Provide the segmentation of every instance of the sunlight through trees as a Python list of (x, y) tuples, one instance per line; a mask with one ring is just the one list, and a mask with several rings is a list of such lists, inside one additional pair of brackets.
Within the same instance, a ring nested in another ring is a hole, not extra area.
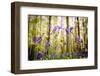
[(87, 33), (88, 29), (88, 19), (87, 17), (83, 17), (67, 16), (45, 16), (39, 15), (41, 16), (37, 15), (29, 15), (28, 18), (28, 59), (31, 60), (43, 60), (60, 59), (74, 59), (87, 58), (88, 56), (88, 31)]

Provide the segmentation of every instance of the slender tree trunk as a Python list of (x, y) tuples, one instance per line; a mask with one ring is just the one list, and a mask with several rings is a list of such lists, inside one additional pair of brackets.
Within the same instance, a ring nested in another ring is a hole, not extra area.
[(85, 35), (84, 31), (85, 31), (84, 19), (83, 17), (82, 21), (83, 29), (83, 50), (85, 50)]
[[(49, 19), (48, 26), (48, 32), (47, 33), (48, 37), (46, 43), (49, 42), (50, 42), (50, 33), (51, 21), (51, 16), (49, 16), (48, 21)], [(44, 55), (48, 56), (49, 52), (48, 54), (49, 50), (49, 47), (46, 46), (46, 54)]]
[(84, 33), (84, 52), (87, 47), (87, 45), (88, 41), (86, 40), (88, 32), (87, 34), (87, 19), (85, 17), (82, 22), (83, 22), (83, 26), (84, 30), (83, 29)]
[[(64, 43), (63, 45), (64, 39), (64, 33), (62, 29), (61, 29), (62, 41), (61, 39), (62, 44), (61, 42), (62, 46), (61, 44), (61, 49), (62, 53), (61, 51), (62, 55), (64, 52)], [(61, 17), (61, 25), (63, 28), (63, 17)]]
[[(66, 38), (67, 44), (66, 49), (68, 53), (69, 51), (69, 32), (66, 32)], [(66, 22), (67, 28), (65, 29), (69, 29), (69, 17), (67, 16), (66, 18)]]
[(49, 29), (48, 34), (48, 41), (50, 41), (50, 33), (51, 21), (51, 16), (49, 16), (49, 26), (48, 24)]
[(77, 16), (77, 21), (78, 33), (79, 38), (80, 36), (80, 29), (79, 22), (79, 18)]
[[(80, 26), (79, 26), (79, 18), (77, 17), (77, 29), (78, 29), (78, 37), (79, 37), (79, 39), (80, 39)], [(80, 42), (78, 42), (78, 51), (81, 51), (81, 49), (80, 49)], [(80, 41), (80, 40), (79, 40)]]
[[(74, 36), (74, 52), (77, 52), (77, 47), (78, 49), (77, 42), (77, 28), (76, 23), (75, 21), (75, 25)], [(75, 20), (76, 22), (76, 17)]]

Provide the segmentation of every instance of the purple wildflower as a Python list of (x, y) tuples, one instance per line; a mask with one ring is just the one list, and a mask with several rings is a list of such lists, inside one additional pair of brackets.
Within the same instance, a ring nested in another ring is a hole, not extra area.
[(72, 33), (74, 28), (72, 27), (71, 27), (68, 29), (67, 27), (65, 31), (68, 33)]
[(40, 43), (44, 35), (44, 33), (41, 33), (43, 34), (39, 37), (34, 36), (33, 41), (36, 43)]
[(65, 30), (67, 33), (68, 34), (69, 33), (69, 29), (67, 27)]
[(37, 40), (37, 37), (35, 36), (34, 35), (33, 40), (36, 44)]
[(62, 29), (62, 26), (57, 26), (58, 32)]
[(73, 27), (70, 27), (70, 33), (72, 33), (73, 29)]
[(62, 26), (57, 26), (57, 27), (59, 30), (62, 29)]
[(51, 58), (55, 58), (53, 57), (56, 55), (52, 54), (50, 56)]
[(50, 41), (47, 41), (46, 44), (47, 47), (51, 46), (50, 45)]
[(82, 57), (83, 55), (84, 57), (84, 53), (82, 52), (78, 52), (78, 56)]
[(37, 54), (37, 59), (40, 60), (42, 58), (42, 54), (43, 53), (39, 52)]
[(88, 52), (82, 51), (81, 50), (78, 54), (78, 56), (83, 57), (88, 57)]
[(42, 39), (40, 36), (37, 40), (37, 43), (40, 43)]
[(82, 40), (79, 35), (77, 38), (78, 43), (81, 43), (82, 41)]

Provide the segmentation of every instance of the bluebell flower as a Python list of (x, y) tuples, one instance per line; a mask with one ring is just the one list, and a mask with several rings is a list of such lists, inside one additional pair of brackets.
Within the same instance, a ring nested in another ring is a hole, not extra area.
[(40, 36), (37, 40), (37, 43), (40, 43), (42, 39)]
[(57, 26), (57, 27), (59, 30), (62, 29), (62, 26)]
[(34, 35), (33, 40), (36, 44), (37, 40), (37, 37), (35, 36)]
[(58, 32), (59, 34), (59, 32), (62, 28), (62, 26), (57, 26)]
[(34, 42), (36, 43), (40, 43), (44, 35), (44, 33), (41, 33), (43, 34), (39, 37), (34, 36), (33, 39)]
[(50, 58), (54, 58), (54, 56), (56, 55), (52, 54), (51, 53)]
[(78, 51), (78, 56), (83, 57), (88, 57), (88, 52), (84, 51), (80, 51), (79, 53)]
[(47, 47), (51, 46), (50, 45), (50, 41), (47, 41), (46, 44)]
[(78, 56), (81, 57), (85, 56), (84, 55), (84, 53), (80, 51), (79, 53), (78, 51)]
[(68, 33), (72, 33), (74, 28), (72, 27), (68, 28), (70, 29), (66, 28), (65, 31)]
[(69, 29), (67, 27), (65, 30), (67, 34), (69, 33)]
[(79, 35), (77, 38), (78, 43), (81, 43), (82, 40)]
[(44, 35), (44, 33), (42, 33), (42, 35), (37, 39), (37, 43), (40, 43), (41, 42)]
[(39, 52), (37, 54), (37, 59), (40, 60), (41, 60), (42, 56), (42, 54), (43, 53)]
[(72, 33), (73, 29), (73, 27), (70, 27), (70, 33)]

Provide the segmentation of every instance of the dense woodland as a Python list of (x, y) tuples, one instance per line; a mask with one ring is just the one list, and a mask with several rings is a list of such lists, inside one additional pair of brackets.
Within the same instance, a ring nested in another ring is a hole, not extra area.
[(43, 60), (60, 59), (74, 59), (87, 58), (88, 56), (88, 19), (87, 17), (83, 17), (67, 16), (50, 16), (34, 15), (29, 15), (28, 18), (28, 60)]

